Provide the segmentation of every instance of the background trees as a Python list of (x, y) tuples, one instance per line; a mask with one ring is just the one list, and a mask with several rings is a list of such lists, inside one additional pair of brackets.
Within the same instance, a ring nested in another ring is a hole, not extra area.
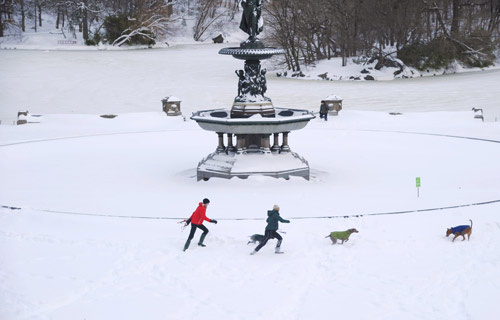
[[(381, 63), (393, 54), (407, 63), (421, 69), (429, 67), (439, 68), (457, 60), (473, 66), (486, 66), (492, 63), (494, 50), (499, 47), (500, 0), (265, 0), (264, 17), (266, 21), (265, 33), (268, 42), (285, 49), (287, 68), (300, 72), (301, 65), (314, 63), (319, 60), (341, 57), (345, 66), (348, 57), (364, 55), (376, 59)], [(78, 31), (89, 45), (103, 41), (116, 45), (143, 43), (147, 44), (165, 38), (167, 33), (190, 32), (196, 41), (205, 40), (216, 31), (222, 31), (230, 20), (239, 21), (239, 17), (233, 20), (239, 9), (237, 0), (0, 0), (0, 37), (5, 36), (5, 31), (22, 33), (28, 28), (36, 30), (43, 25), (44, 14), (49, 14), (56, 19), (55, 27), (67, 37), (75, 37)]]
[(311, 63), (320, 59), (342, 56), (344, 65), (348, 56), (366, 55), (383, 59), (389, 53), (394, 52), (403, 60), (421, 69), (428, 67), (440, 67), (445, 66), (455, 59), (474, 66), (486, 66), (493, 62), (493, 50), (498, 47), (500, 10), (500, 0), (316, 0), (312, 1), (294, 0), (268, 0), (266, 8), (270, 41), (286, 49), (286, 62), (289, 68), (295, 71), (300, 70), (300, 64)]

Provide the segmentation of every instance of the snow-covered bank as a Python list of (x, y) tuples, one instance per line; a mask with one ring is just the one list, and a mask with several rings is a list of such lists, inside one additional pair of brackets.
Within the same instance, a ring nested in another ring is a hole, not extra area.
[(322, 60), (311, 66), (303, 66), (301, 72), (295, 72), (287, 71), (285, 76), (305, 80), (321, 80), (338, 81), (342, 80), (353, 81), (388, 80), (428, 77), (489, 70), (498, 70), (500, 67), (500, 59), (497, 60), (495, 65), (487, 68), (478, 68), (466, 67), (456, 61), (447, 68), (437, 69), (428, 69), (423, 71), (407, 66), (400, 60), (393, 58), (399, 65), (399, 67), (383, 67), (378, 70), (375, 68), (378, 61), (377, 59), (370, 63), (369, 59), (365, 57), (352, 57), (347, 59), (347, 65), (342, 67), (342, 58), (339, 57), (328, 60)]

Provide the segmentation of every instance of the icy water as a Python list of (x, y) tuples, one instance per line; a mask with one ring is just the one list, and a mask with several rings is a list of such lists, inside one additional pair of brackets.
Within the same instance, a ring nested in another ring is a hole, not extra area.
[[(230, 106), (237, 91), (237, 78), (233, 71), (243, 67), (243, 62), (217, 53), (222, 48), (230, 45), (199, 44), (177, 46), (169, 49), (114, 51), (36, 51), (6, 50), (0, 51), (0, 119), (14, 119), (18, 110), (28, 110), (32, 113), (88, 113), (95, 114), (161, 111), (161, 99), (171, 94), (183, 100), (181, 107), (185, 115), (200, 109)], [(319, 101), (331, 93), (344, 97), (344, 108), (359, 110), (410, 112), (421, 111), (462, 111), (477, 107), (483, 108), (486, 118), (491, 121), (500, 120), (500, 70), (493, 70), (423, 78), (370, 82), (300, 80), (277, 78), (274, 71), (268, 73), (268, 96), (272, 98), (275, 106), (297, 107), (315, 110), (319, 108)]]

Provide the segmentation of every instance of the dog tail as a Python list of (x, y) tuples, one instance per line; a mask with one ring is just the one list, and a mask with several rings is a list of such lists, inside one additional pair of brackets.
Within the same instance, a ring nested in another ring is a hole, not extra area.
[(473, 223), (471, 219), (469, 219), (471, 223), (470, 229), (471, 228), (472, 230), (472, 227)]

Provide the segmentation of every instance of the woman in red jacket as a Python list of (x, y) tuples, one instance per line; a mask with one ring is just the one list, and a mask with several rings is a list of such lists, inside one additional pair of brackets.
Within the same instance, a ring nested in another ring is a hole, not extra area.
[(203, 221), (208, 221), (208, 222), (217, 224), (217, 221), (214, 219), (210, 219), (206, 217), (206, 210), (210, 202), (206, 197), (201, 203), (200, 201), (198, 208), (194, 211), (192, 215), (186, 222), (186, 227), (191, 222), (191, 230), (188, 238), (185, 244), (183, 252), (184, 250), (185, 252), (188, 248), (197, 228), (201, 229), (203, 232), (198, 243), (199, 246), (203, 247), (207, 246), (203, 244), (204, 240), (209, 231), (203, 224)]

